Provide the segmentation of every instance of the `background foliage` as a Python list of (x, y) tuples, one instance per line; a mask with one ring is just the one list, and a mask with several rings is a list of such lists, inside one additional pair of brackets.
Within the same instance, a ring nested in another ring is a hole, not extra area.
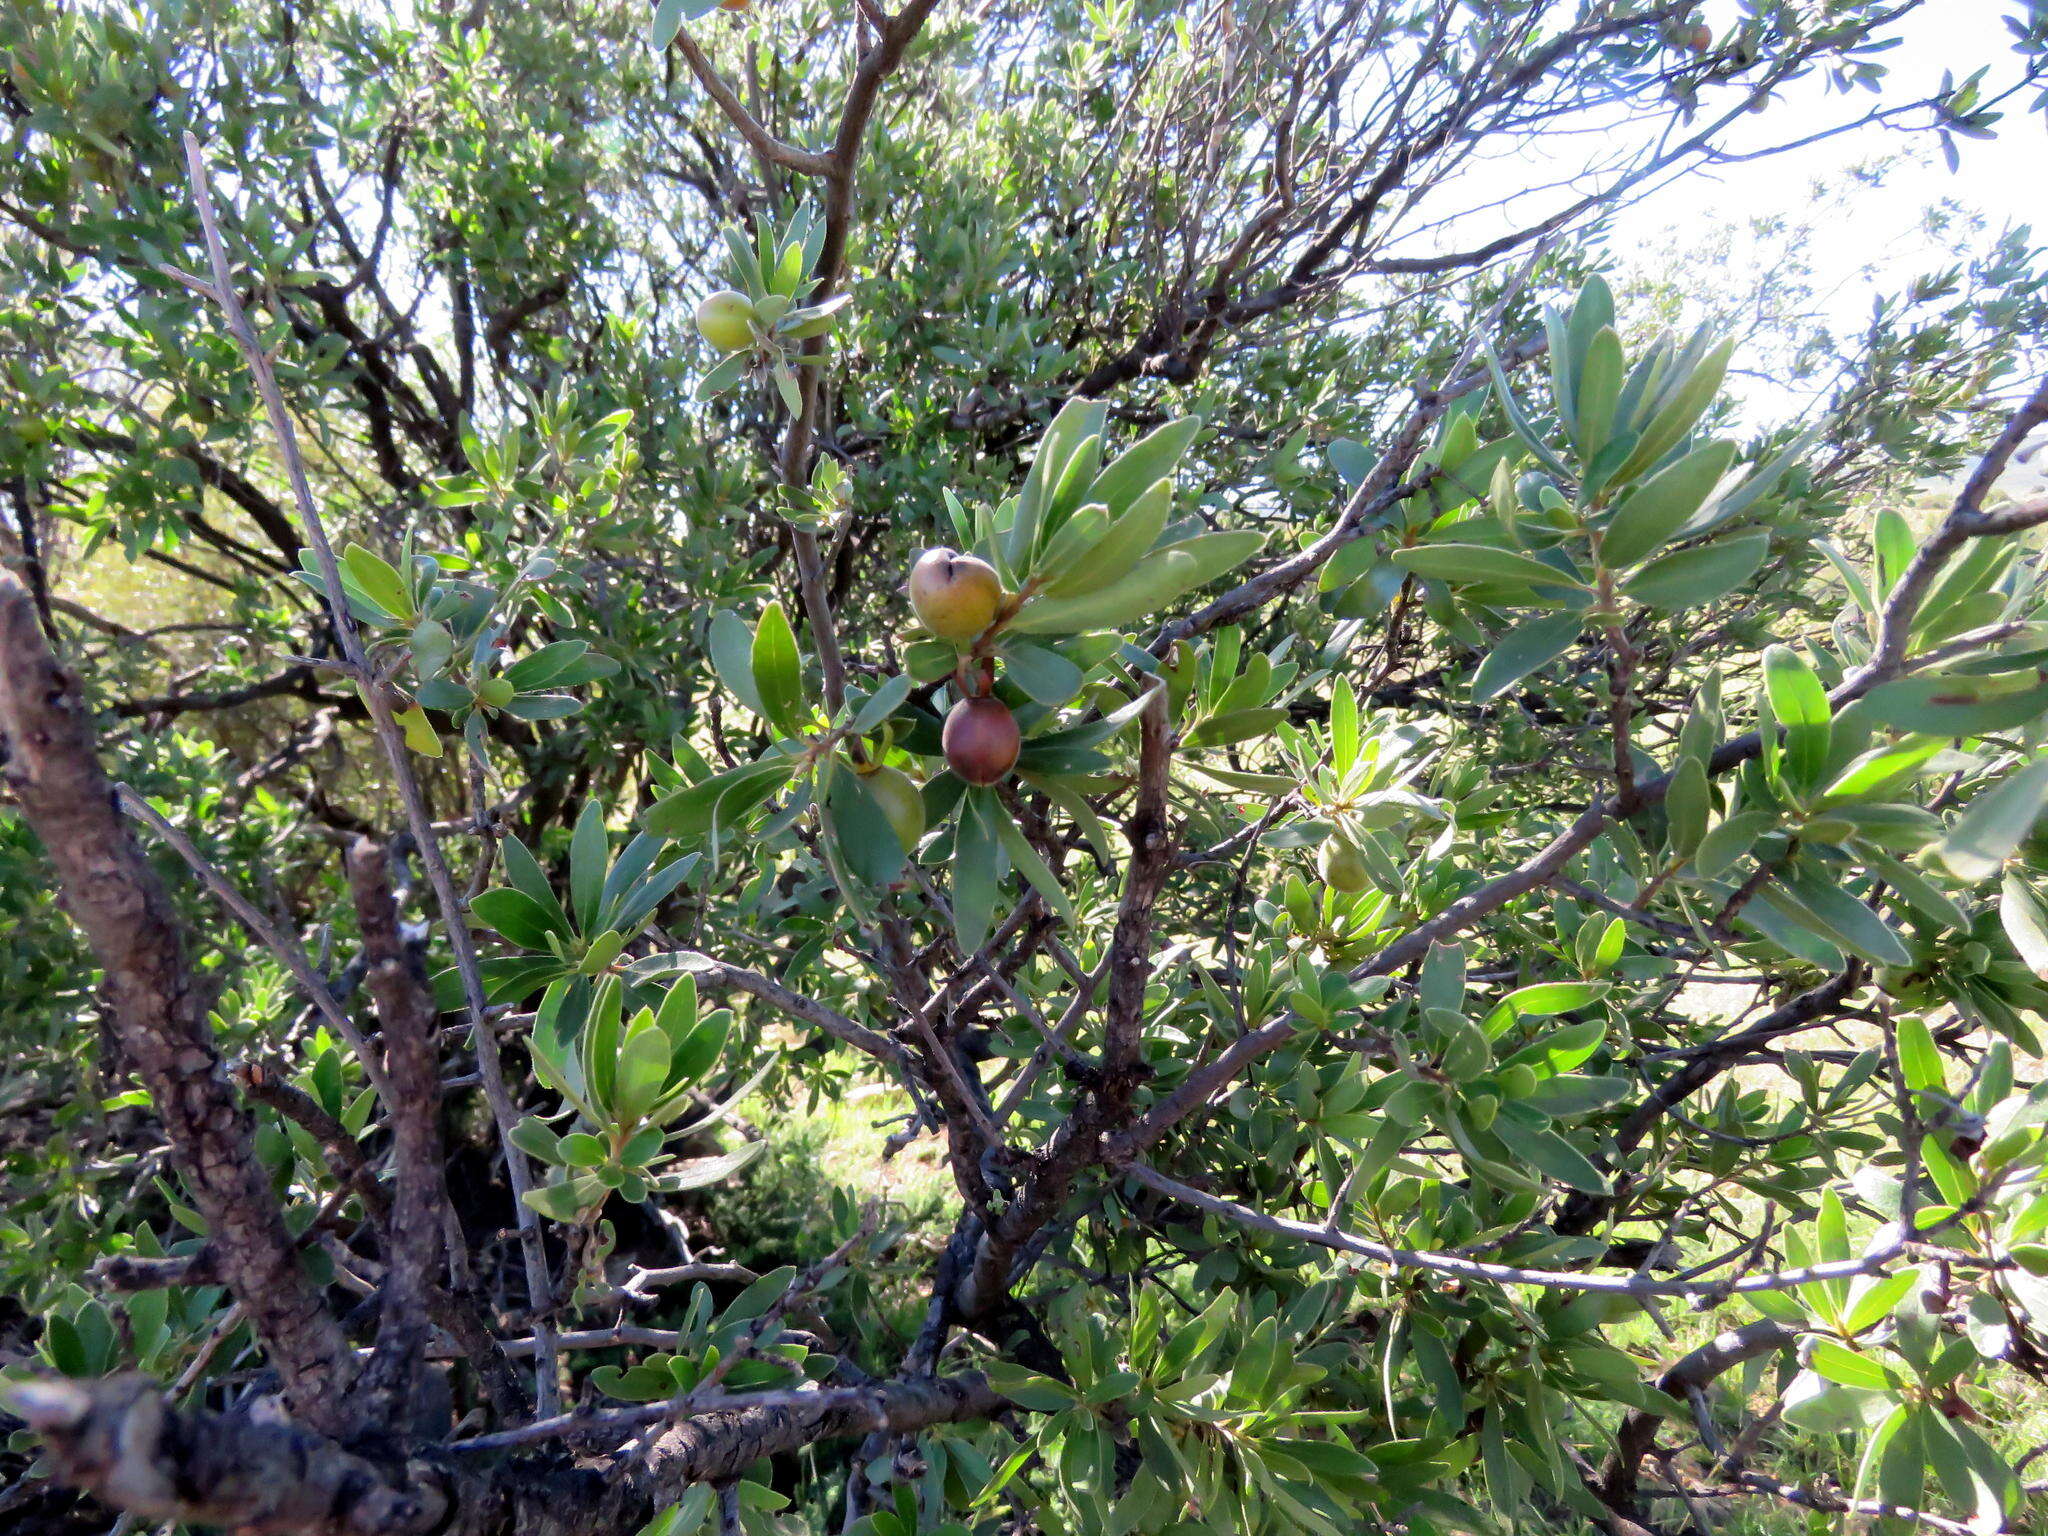
[[(343, 847), (388, 836), (407, 937), (438, 985), (450, 1204), (491, 1325), (540, 1402), (516, 1415), (462, 1364), (428, 1444), (512, 1431), (561, 1395), (617, 1429), (527, 1442), (511, 1456), (622, 1466), (652, 1404), (682, 1418), (735, 1394), (980, 1371), (1009, 1407), (764, 1455), (741, 1479), (667, 1484), (609, 1529), (1301, 1531), (1820, 1525), (2028, 1526), (2048, 1322), (2040, 1027), (2048, 968), (2039, 503), (1993, 484), (2039, 423), (2048, 272), (2028, 230), (1985, 232), (1840, 337), (1796, 321), (1797, 269), (1703, 293), (1607, 280), (1603, 221), (1650, 184), (1697, 170), (1788, 85), (1938, 140), (2037, 130), (2048, 20), (2013, 7), (2017, 85), (1961, 71), (1925, 101), (1891, 87), (1886, 46), (1905, 4), (1175, 4), (623, 6), (23, 0), (6, 14), (0, 177), (0, 454), (9, 558), (89, 692), (108, 769), (309, 957), (345, 1016), (367, 1015)], [(219, 1284), (119, 1285), (105, 1261), (189, 1257), (205, 1235), (26, 820), (0, 805), (0, 1354), (16, 1374), (142, 1370), (215, 1409), (270, 1391), (262, 1339)], [(366, 1058), (172, 851), (155, 842), (236, 1076), (300, 1089), (256, 1097), (256, 1148), (315, 1282), (364, 1341), (389, 1250), (335, 1141), (395, 1165)], [(227, 260), (297, 437), (343, 587), (331, 590), (248, 359), (210, 296), (185, 134), (211, 173)], [(465, 1020), (464, 969), (370, 706), (392, 715), (462, 896), (518, 1126), (497, 1114)], [(1014, 602), (956, 649), (918, 627), (903, 581), (935, 544), (986, 555)], [(1017, 771), (986, 788), (947, 771), (940, 717), (990, 686), (1025, 733)], [(1582, 132), (1599, 144), (1536, 214), (1515, 218), (1477, 167)], [(35, 1476), (26, 1431), (9, 1443), (0, 1508), (24, 1530), (101, 1529), (107, 1516)], [(1802, 420), (1730, 402), (1729, 359), (1835, 383)], [(700, 299), (746, 290), (764, 327), (732, 361), (697, 333)], [(892, 815), (878, 768), (915, 782), (913, 826)]]

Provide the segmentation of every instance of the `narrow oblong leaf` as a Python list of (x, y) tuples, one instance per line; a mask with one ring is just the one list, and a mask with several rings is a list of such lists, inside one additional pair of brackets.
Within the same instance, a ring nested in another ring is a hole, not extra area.
[(1186, 593), (1221, 576), (1257, 552), (1266, 539), (1263, 534), (1249, 530), (1199, 535), (1152, 551), (1129, 570), (1121, 581), (1097, 591), (1069, 597), (1040, 597), (1026, 604), (1008, 627), (1016, 633), (1074, 633), (1111, 628), (1151, 617)]
[(1783, 768), (1787, 782), (1802, 791), (1816, 787), (1825, 768), (1832, 736), (1832, 712), (1824, 686), (1805, 659), (1786, 645), (1771, 645), (1764, 654), (1764, 683), (1774, 718), (1785, 731)]
[(789, 620), (779, 601), (771, 601), (763, 610), (755, 628), (749, 659), (751, 676), (768, 719), (788, 735), (800, 732), (804, 697), (800, 656)]
[(1768, 550), (1768, 535), (1755, 531), (1663, 555), (1641, 567), (1622, 586), (1623, 596), (1647, 606), (1672, 611), (1703, 605), (1719, 599), (1751, 579), (1761, 565)]
[(1583, 581), (1529, 555), (1490, 546), (1461, 543), (1422, 544), (1393, 551), (1389, 558), (1394, 564), (1417, 575), (1439, 579), (1455, 584), (1486, 582), (1525, 586), (1585, 587)]
[(1113, 515), (1121, 514), (1136, 497), (1162, 478), (1169, 477), (1204, 425), (1204, 419), (1197, 414), (1160, 425), (1109, 462), (1095, 478), (1084, 499), (1105, 504)]
[(982, 808), (983, 815), (993, 823), (998, 837), (1019, 872), (1065, 922), (1073, 924), (1074, 911), (1067, 893), (1015, 821), (1000, 804), (984, 801)]
[(1621, 502), (1601, 538), (1601, 562), (1613, 570), (1642, 561), (1671, 539), (1699, 510), (1734, 461), (1735, 444), (1723, 440), (1697, 450), (1657, 473)]
[(2013, 773), (1994, 786), (1979, 792), (1956, 820), (1936, 848), (1941, 861), (1960, 879), (1973, 882), (1987, 879), (1998, 872), (2032, 828), (2048, 800), (2048, 757), (2044, 757)]
[(1475, 671), (1471, 685), (1471, 698), (1474, 703), (1486, 703), (1531, 673), (1541, 669), (1569, 650), (1582, 631), (1584, 621), (1579, 615), (1570, 612), (1546, 615), (1525, 621), (1503, 634)]
[(1940, 675), (1923, 674), (1882, 683), (1865, 696), (1864, 705), (1871, 718), (1896, 729), (1952, 739), (2017, 729), (2048, 713), (2048, 682), (2015, 686), (2015, 678), (1948, 674)]

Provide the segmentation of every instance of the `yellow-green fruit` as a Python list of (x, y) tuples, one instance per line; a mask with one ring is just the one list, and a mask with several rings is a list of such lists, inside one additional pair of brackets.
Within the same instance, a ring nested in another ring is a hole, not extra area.
[(747, 295), (734, 290), (721, 290), (706, 297), (697, 308), (695, 318), (700, 334), (715, 348), (726, 353), (740, 352), (754, 344), (754, 305)]
[(926, 824), (924, 804), (917, 784), (901, 771), (890, 766), (881, 766), (863, 775), (863, 782), (880, 807), (905, 850), (913, 849), (923, 834)]
[(1341, 892), (1354, 893), (1365, 890), (1370, 885), (1370, 875), (1362, 851), (1348, 838), (1340, 834), (1331, 836), (1322, 844), (1317, 861), (1319, 874), (1328, 885)]
[(1501, 1069), (1497, 1079), (1503, 1095), (1508, 1099), (1519, 1100), (1534, 1092), (1538, 1085), (1538, 1079), (1532, 1068), (1525, 1064), (1514, 1064)]
[(912, 567), (907, 584), (909, 600), (920, 622), (935, 636), (957, 643), (969, 642), (984, 632), (995, 619), (1003, 597), (999, 574), (986, 561), (942, 547), (927, 550)]
[(500, 709), (510, 703), (515, 696), (516, 690), (508, 680), (502, 677), (491, 677), (479, 682), (474, 688), (475, 696), (484, 704)]

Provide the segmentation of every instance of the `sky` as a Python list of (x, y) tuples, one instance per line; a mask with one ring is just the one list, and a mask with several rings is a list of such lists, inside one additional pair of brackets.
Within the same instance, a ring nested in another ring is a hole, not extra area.
[[(1749, 234), (1753, 220), (1778, 216), (1800, 232), (1801, 254), (1813, 271), (1815, 309), (1840, 333), (1862, 325), (1877, 293), (1969, 253), (1926, 219), (1930, 208), (1947, 202), (1982, 218), (1989, 231), (2031, 225), (2037, 245), (2048, 244), (2048, 115), (2032, 109), (2039, 89), (2014, 96), (1992, 139), (1955, 138), (1959, 165), (1950, 170), (1934, 135), (1873, 124), (1764, 160), (1726, 167), (1703, 166), (1618, 214), (1608, 242), (1625, 274), (1637, 252), (1639, 268), (1731, 236), (1729, 280), (1754, 281), (1780, 256), (1784, 236)], [(1787, 87), (1766, 112), (1736, 125), (1730, 149), (1757, 148), (1821, 133), (1880, 104), (1913, 100), (1939, 90), (1945, 69), (1958, 80), (1986, 66), (1985, 95), (2017, 79), (2023, 67), (2001, 18), (2021, 11), (2021, 0), (1930, 0), (1898, 26), (1902, 45), (1880, 56), (1890, 72), (1880, 97), (1859, 89), (1847, 96), (1829, 89), (1821, 73)], [(1754, 376), (1736, 385), (1753, 420), (1797, 415), (1812, 403), (1812, 393)], [(2048, 489), (2048, 433), (2042, 433), (2004, 484), (2012, 495)], [(1706, 12), (1718, 35), (1735, 16), (1733, 0), (1711, 0)], [(1853, 172), (1880, 160), (1887, 165), (1877, 185), (1858, 185)]]
[[(1859, 311), (1868, 307), (1868, 285), (1859, 276), (1868, 265), (1919, 267), (1942, 253), (1920, 225), (1923, 209), (1947, 198), (1985, 215), (1993, 226), (2030, 223), (2048, 239), (2048, 118), (2026, 111), (2022, 95), (1990, 140), (1956, 139), (1960, 166), (1952, 173), (1944, 164), (1933, 136), (1873, 125), (1761, 162), (1720, 169), (1705, 167), (1625, 212), (1615, 226), (1616, 246), (1667, 232), (1700, 231), (1767, 212), (1799, 216), (1810, 204), (1816, 179), (1838, 181), (1857, 164), (1881, 157), (1897, 157), (1882, 186), (1858, 203), (1854, 218), (1827, 218), (1815, 226), (1805, 252), (1820, 271), (1835, 275), (1850, 288), (1843, 300)], [(2019, 62), (2000, 18), (2020, 11), (2016, 0), (1931, 0), (1899, 24), (1903, 45), (1881, 56), (1890, 71), (1882, 101), (1906, 101), (1935, 91), (1946, 69), (1960, 79), (1976, 68), (1988, 65), (1987, 92), (2019, 74)], [(1867, 92), (1833, 93), (1818, 74), (1790, 86), (1754, 126), (1740, 125), (1731, 148), (1755, 147), (1821, 132), (1881, 101)], [(1724, 25), (1735, 6), (1715, 3), (1706, 14)]]

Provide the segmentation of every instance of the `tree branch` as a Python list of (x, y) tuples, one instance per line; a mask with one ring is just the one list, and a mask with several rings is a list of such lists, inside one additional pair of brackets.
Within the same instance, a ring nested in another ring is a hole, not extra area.
[(6, 744), (5, 779), (55, 867), (63, 898), (104, 968), (109, 1014), (123, 1049), (143, 1080), (208, 1229), (223, 1275), (269, 1352), (296, 1413), (317, 1427), (346, 1427), (345, 1390), (354, 1373), (353, 1359), (338, 1326), (301, 1269), (267, 1174), (255, 1154), (249, 1118), (222, 1081), (208, 1014), (212, 993), (190, 970), (167, 896), (116, 811), (114, 794), (97, 761), (80, 684), (50, 656), (30, 595), (12, 577), (0, 575), (0, 733)]

